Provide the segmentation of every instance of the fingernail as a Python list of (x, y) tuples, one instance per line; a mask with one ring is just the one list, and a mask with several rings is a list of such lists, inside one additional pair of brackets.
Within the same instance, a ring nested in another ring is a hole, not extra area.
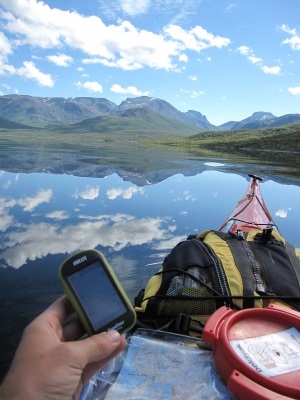
[(116, 343), (120, 341), (120, 334), (115, 330), (111, 330), (106, 332), (106, 335), (108, 335), (110, 340), (114, 343)]

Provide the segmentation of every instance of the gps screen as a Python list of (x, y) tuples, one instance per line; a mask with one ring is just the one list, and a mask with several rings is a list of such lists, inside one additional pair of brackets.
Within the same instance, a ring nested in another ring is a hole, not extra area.
[(69, 276), (69, 280), (73, 288), (92, 324), (96, 331), (122, 315), (126, 312), (126, 308), (115, 290), (112, 284), (100, 263), (97, 261)]

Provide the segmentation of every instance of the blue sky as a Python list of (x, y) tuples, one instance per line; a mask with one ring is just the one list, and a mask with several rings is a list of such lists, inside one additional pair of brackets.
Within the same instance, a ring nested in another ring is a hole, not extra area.
[(212, 124), (219, 125), (230, 120), (239, 121), (249, 116), (256, 111), (268, 111), (277, 116), (300, 112), (300, 0), (106, 0), (0, 0), (0, 95), (17, 94), (47, 97), (103, 97), (119, 104), (128, 97), (145, 95), (164, 99), (181, 111), (194, 110), (203, 113)]

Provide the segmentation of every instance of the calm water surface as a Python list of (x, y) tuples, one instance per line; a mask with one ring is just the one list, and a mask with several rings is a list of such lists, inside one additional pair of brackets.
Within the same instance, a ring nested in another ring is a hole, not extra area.
[[(175, 244), (190, 234), (209, 229), (218, 229), (245, 192), (248, 182), (247, 172), (260, 175), (260, 167), (243, 165), (237, 168), (225, 161), (223, 163), (194, 158), (175, 165), (174, 170), (158, 171), (142, 176), (137, 172), (126, 174), (123, 169), (121, 175), (115, 172), (104, 174), (99, 177), (86, 177), (63, 174), (35, 173), (13, 172), (3, 169), (0, 180), (0, 249), (0, 377), (6, 371), (24, 327), (51, 302), (62, 294), (57, 278), (58, 266), (69, 254), (79, 249), (96, 248), (103, 252), (115, 271), (131, 300), (159, 268), (165, 256)], [(280, 178), (273, 169), (266, 176), (264, 167), (262, 175), (264, 179), (261, 188), (266, 204), (285, 238), (300, 248), (299, 228), (300, 224), (300, 180)], [(43, 169), (47, 171), (47, 162)]]

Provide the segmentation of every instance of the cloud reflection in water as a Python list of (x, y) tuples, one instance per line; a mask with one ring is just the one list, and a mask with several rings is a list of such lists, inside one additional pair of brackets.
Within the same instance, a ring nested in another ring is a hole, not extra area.
[(168, 227), (163, 227), (164, 221), (160, 218), (136, 218), (131, 215), (116, 215), (97, 216), (94, 221), (84, 221), (77, 224), (71, 224), (66, 226), (62, 226), (58, 223), (53, 224), (43, 222), (30, 224), (26, 225), (18, 223), (18, 229), (13, 231), (7, 232), (7, 236), (5, 242), (1, 247), (2, 252), (1, 256), (10, 267), (19, 268), (29, 260), (34, 260), (45, 257), (49, 254), (70, 253), (79, 249), (90, 248), (94, 248), (100, 245), (105, 247), (108, 246), (114, 250), (119, 251), (130, 245), (134, 246), (153, 242), (157, 243), (161, 240), (161, 244), (153, 247), (161, 248), (164, 241), (171, 236)]
[[(21, 174), (21, 180), (22, 186), (15, 185), (15, 193), (18, 187), (17, 196), (0, 196), (0, 230), (5, 233), (2, 238), (1, 253), (2, 265), (19, 268), (28, 262), (43, 258), (51, 254), (66, 254), (85, 248), (94, 248), (98, 246), (108, 247), (117, 252), (128, 246), (137, 246), (151, 243), (153, 247), (162, 248), (164, 241), (172, 238), (172, 232), (175, 228), (168, 218), (154, 217), (138, 217), (129, 213), (99, 213), (99, 208), (103, 209), (103, 202), (119, 197), (126, 200), (138, 193), (143, 194), (143, 189), (134, 186), (114, 188), (110, 186), (103, 194), (101, 201), (97, 200), (100, 195), (100, 185), (85, 184), (83, 188), (76, 188), (74, 194), (70, 196), (67, 182), (71, 181), (74, 189), (74, 182), (81, 184), (87, 180), (70, 177), (57, 177), (57, 181), (66, 181), (65, 185), (59, 185), (64, 188), (58, 192), (58, 186), (35, 189), (34, 179), (31, 186), (23, 183), (29, 178)], [(25, 196), (21, 194), (24, 186), (34, 192)], [(9, 174), (3, 186), (12, 181)], [(50, 185), (49, 180), (45, 179), (43, 185)], [(84, 206), (86, 214), (79, 212)], [(18, 174), (18, 179), (14, 179), (15, 184), (20, 179)], [(63, 204), (68, 210), (61, 209)], [(39, 185), (38, 178), (36, 185)]]

